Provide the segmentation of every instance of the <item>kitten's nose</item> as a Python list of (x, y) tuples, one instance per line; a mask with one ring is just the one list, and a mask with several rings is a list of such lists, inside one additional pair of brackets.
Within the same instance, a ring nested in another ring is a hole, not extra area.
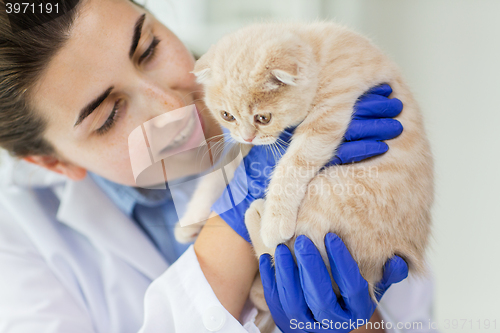
[(251, 143), (256, 136), (257, 135), (253, 135), (253, 136), (248, 138), (244, 138), (244, 141)]

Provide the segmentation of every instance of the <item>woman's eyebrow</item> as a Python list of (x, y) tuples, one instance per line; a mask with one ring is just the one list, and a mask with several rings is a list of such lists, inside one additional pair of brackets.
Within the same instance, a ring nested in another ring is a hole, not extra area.
[[(94, 112), (109, 95), (114, 88), (115, 87), (109, 87), (108, 89), (82, 109), (79, 114), (75, 124), (73, 127), (80, 125), (84, 120)], [(146, 14), (142, 14), (139, 18), (135, 23), (134, 30), (134, 34), (132, 38), (132, 43), (130, 46), (129, 57), (132, 59), (139, 43), (142, 33), (142, 28), (144, 24), (144, 20), (146, 19)]]
[(142, 33), (142, 29), (145, 19), (145, 15), (147, 14), (142, 14), (139, 18), (135, 24), (133, 36), (131, 46), (129, 53), (129, 58), (132, 58), (135, 52), (139, 42)]
[(93, 113), (96, 108), (100, 106), (105, 99), (109, 96), (114, 87), (110, 87), (104, 92), (85, 107), (81, 110), (78, 118), (74, 126), (75, 127), (83, 122), (83, 120)]
[[(114, 87), (109, 87), (109, 88), (80, 111), (78, 118), (74, 126), (75, 127), (82, 123), (84, 119), (88, 117), (110, 94)], [(131, 46), (129, 53), (129, 57), (132, 58), (137, 48), (141, 36), (146, 14), (142, 14), (136, 22), (134, 28), (133, 36)]]

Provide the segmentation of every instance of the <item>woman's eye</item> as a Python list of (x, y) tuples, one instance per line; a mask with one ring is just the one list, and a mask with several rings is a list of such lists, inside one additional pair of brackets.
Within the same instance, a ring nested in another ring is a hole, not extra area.
[(139, 57), (138, 62), (140, 65), (144, 60), (148, 59), (149, 60), (153, 58), (154, 57), (157, 46), (160, 42), (161, 40), (154, 36), (152, 42), (146, 51)]
[(266, 113), (268, 114), (258, 114), (254, 116), (255, 123), (256, 122), (262, 124), (267, 124), (270, 122), (271, 118), (272, 117), (270, 113)]
[(121, 100), (117, 100), (114, 105), (113, 109), (106, 121), (100, 128), (95, 131), (99, 135), (103, 135), (107, 133), (113, 126), (117, 119), (119, 114), (119, 110), (121, 105)]
[(229, 113), (225, 111), (221, 111), (221, 117), (225, 120), (229, 122), (231, 122), (235, 120), (234, 116)]

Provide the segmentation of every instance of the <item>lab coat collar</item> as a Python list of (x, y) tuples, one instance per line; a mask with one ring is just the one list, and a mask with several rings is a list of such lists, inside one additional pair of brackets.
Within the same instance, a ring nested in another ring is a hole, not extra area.
[(153, 280), (163, 273), (168, 267), (168, 265), (156, 248), (139, 227), (112, 202), (91, 178), (88, 176), (79, 182), (68, 181), (63, 194), (57, 215), (57, 219), (90, 238), (97, 244), (101, 244), (131, 264)]
[(28, 189), (61, 186), (63, 188), (57, 215), (57, 220), (69, 226), (89, 238), (96, 246), (108, 249), (135, 267), (151, 279), (157, 279), (169, 266), (155, 247), (140, 228), (115, 205), (89, 176), (80, 181), (73, 181), (64, 176), (49, 171), (37, 166), (10, 156), (3, 151), (0, 155), (0, 181), (2, 186)]

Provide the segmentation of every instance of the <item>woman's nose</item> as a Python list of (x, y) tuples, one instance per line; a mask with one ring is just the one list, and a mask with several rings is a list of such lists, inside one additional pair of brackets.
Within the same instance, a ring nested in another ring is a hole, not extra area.
[(188, 100), (189, 92), (181, 90), (154, 86), (150, 85), (144, 88), (143, 95), (143, 101), (144, 106), (152, 112), (157, 115), (161, 114), (181, 108), (192, 103)]

